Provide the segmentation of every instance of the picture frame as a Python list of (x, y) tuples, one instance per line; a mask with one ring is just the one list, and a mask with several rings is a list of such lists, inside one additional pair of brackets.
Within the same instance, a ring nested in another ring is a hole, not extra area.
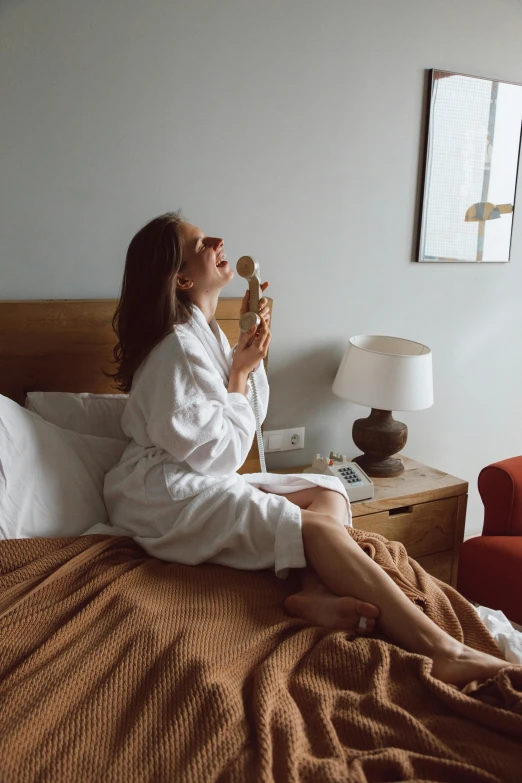
[(510, 259), (512, 234), (522, 135), (522, 84), (435, 69), (430, 70), (429, 117), (425, 154), (425, 165), (419, 240), (418, 262), (507, 263)]

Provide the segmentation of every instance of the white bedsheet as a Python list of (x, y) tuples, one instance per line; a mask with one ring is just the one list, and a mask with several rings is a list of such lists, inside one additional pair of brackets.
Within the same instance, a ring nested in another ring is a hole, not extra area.
[(516, 664), (522, 664), (522, 632), (515, 629), (505, 615), (499, 610), (494, 610), (480, 606), (475, 608), (479, 616), (490, 632), (502, 651), (507, 661)]

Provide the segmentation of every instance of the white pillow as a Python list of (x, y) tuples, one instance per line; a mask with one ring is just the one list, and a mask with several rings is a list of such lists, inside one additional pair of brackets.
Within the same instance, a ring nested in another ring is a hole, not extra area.
[(106, 522), (108, 517), (103, 498), (104, 478), (109, 469), (119, 461), (128, 441), (80, 434), (45, 421), (8, 398), (0, 395), (0, 538), (15, 538), (79, 536), (95, 524)]
[(42, 418), (60, 427), (84, 434), (130, 440), (123, 431), (121, 424), (121, 419), (129, 395), (117, 394), (103, 394), (52, 392), (28, 392), (25, 405), (27, 409), (39, 414)]

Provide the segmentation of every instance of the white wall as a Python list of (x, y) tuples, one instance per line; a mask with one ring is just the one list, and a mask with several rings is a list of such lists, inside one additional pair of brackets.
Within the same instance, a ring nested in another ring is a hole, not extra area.
[[(269, 467), (304, 464), (316, 451), (334, 449), (356, 454), (351, 438), (351, 422), (369, 410), (334, 398), (330, 388), (347, 339), (357, 333), (384, 333), (423, 341), (433, 349), (436, 398), (432, 410), (396, 415), (410, 426), (407, 454), (471, 482), (467, 533), (479, 531), (483, 512), (474, 486), (481, 466), (522, 452), (522, 222), (515, 214), (511, 264), (412, 264), (418, 192), (425, 70), (434, 67), (521, 82), (522, 4), (517, 0), (365, 0), (147, 0), (0, 0), (0, 299), (117, 297), (127, 244), (135, 231), (156, 214), (179, 207), (207, 233), (224, 236), (230, 259), (249, 252), (258, 258), (275, 303), (269, 372), (273, 391), (267, 428), (306, 425), (306, 450), (270, 456)], [(242, 282), (234, 280), (228, 294), (242, 294)]]

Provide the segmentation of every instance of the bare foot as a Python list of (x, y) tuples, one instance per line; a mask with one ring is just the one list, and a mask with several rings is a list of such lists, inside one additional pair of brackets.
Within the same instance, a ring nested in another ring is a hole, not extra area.
[(463, 686), (475, 680), (484, 681), (494, 676), (505, 667), (513, 665), (506, 661), (476, 650), (464, 644), (458, 643), (454, 651), (437, 653), (433, 658), (432, 676), (446, 683), (459, 686)]
[[(340, 597), (330, 592), (323, 586), (317, 586), (312, 589), (306, 589), (301, 592), (288, 596), (284, 603), (285, 609), (290, 615), (298, 617), (319, 626), (334, 630), (345, 630), (357, 635), (365, 635), (372, 632), (375, 626), (375, 620), (379, 615), (379, 609), (371, 604), (356, 599), (352, 597)], [(358, 627), (361, 617), (366, 618), (366, 628)]]

